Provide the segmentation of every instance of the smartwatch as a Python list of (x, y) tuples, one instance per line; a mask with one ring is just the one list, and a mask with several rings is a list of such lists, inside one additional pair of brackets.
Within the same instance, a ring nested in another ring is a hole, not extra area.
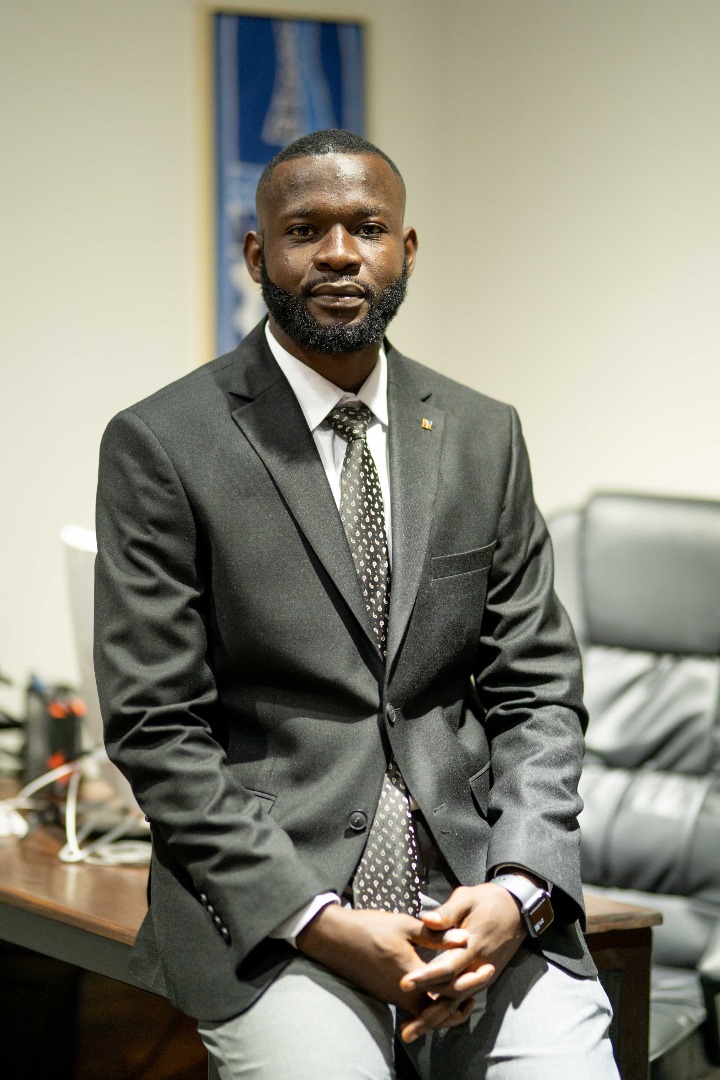
[(491, 883), (498, 885), (507, 890), (517, 900), (527, 931), (531, 937), (538, 938), (550, 925), (555, 920), (550, 895), (546, 889), (538, 886), (532, 881), (520, 874), (506, 873), (501, 873), (491, 879)]

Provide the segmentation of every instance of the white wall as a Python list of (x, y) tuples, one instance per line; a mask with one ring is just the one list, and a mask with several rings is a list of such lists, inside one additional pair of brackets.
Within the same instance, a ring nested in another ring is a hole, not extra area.
[(3, 618), (0, 627), (0, 668), (21, 680), (32, 667), (48, 680), (75, 674), (58, 529), (68, 520), (92, 525), (98, 442), (106, 420), (123, 403), (177, 376), (189, 363), (198, 320), (194, 312), (193, 236), (192, 27), (172, 3), (4, 0), (0, 30), (0, 76), (5, 113), (1, 202), (4, 212), (1, 302), (3, 433), (0, 463), (6, 524), (0, 542)]
[[(519, 407), (531, 447), (539, 498), (544, 510), (575, 502), (596, 487), (617, 486), (720, 496), (715, 416), (720, 387), (717, 282), (720, 278), (720, 64), (720, 5), (711, 0), (284, 0), (240, 5), (246, 11), (361, 16), (369, 25), (369, 133), (396, 158), (410, 185), (409, 217), (421, 232), (420, 264), (392, 337), (407, 352)], [(204, 116), (198, 0), (0, 0), (0, 88), (5, 106), (0, 203), (4, 211), (0, 330), (3, 433), (0, 449), (6, 527), (0, 537), (0, 668), (22, 680), (32, 667), (49, 679), (75, 676), (58, 529), (66, 520), (92, 525), (97, 443), (107, 419), (117, 410), (207, 358), (203, 300), (206, 291), (201, 170)]]
[(493, 0), (460, 5), (464, 34), (455, 25), (453, 63), (447, 75), (451, 135), (446, 269), (454, 276), (457, 342), (468, 346), (461, 379), (519, 406), (532, 452), (538, 499), (545, 510), (571, 505), (601, 487), (720, 496), (718, 414), (720, 382), (720, 4), (711, 0)]

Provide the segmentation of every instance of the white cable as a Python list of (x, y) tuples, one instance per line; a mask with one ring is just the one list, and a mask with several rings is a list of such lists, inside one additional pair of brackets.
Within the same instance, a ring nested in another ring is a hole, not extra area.
[(120, 823), (94, 841), (83, 847), (83, 843), (93, 830), (96, 819), (90, 814), (78, 834), (77, 827), (77, 799), (81, 775), (79, 771), (72, 776), (68, 787), (65, 811), (66, 843), (58, 853), (58, 858), (65, 863), (74, 863), (83, 861), (94, 864), (110, 865), (145, 864), (149, 862), (150, 846), (146, 841), (126, 842), (119, 846), (117, 842), (135, 824), (134, 816), (128, 813)]
[(93, 830), (96, 819), (89, 815), (80, 832), (77, 831), (77, 799), (81, 775), (80, 770), (72, 776), (68, 787), (65, 811), (66, 843), (57, 855), (62, 862), (73, 863), (84, 861), (92, 864), (113, 865), (146, 865), (150, 858), (150, 845), (145, 841), (127, 841), (121, 845), (117, 843), (135, 824), (134, 815), (128, 813), (119, 824), (83, 848), (83, 843)]
[(0, 836), (14, 836), (18, 838), (24, 837), (28, 831), (28, 824), (19, 812), (20, 809), (32, 809), (34, 805), (30, 798), (35, 793), (56, 780), (79, 771), (81, 764), (79, 760), (58, 767), (38, 777), (23, 787), (15, 797), (0, 802)]
[(80, 846), (84, 838), (92, 831), (93, 819), (89, 818), (78, 837), (74, 831), (58, 854), (60, 861), (71, 863), (85, 861), (92, 864), (112, 865), (119, 864), (148, 864), (150, 856), (150, 844), (146, 841), (127, 841), (121, 845), (116, 842), (136, 824), (129, 814), (122, 822), (85, 847)]
[(66, 844), (58, 854), (61, 861), (75, 861), (75, 858), (64, 858), (64, 853), (82, 858), (80, 851), (76, 828), (77, 822), (77, 795), (82, 773), (78, 770), (71, 777), (67, 789), (65, 809)]
[(84, 766), (88, 761), (104, 757), (104, 750), (95, 750), (89, 754), (51, 770), (24, 786), (15, 797), (0, 802), (0, 825), (7, 817), (7, 829), (0, 828), (0, 835), (14, 835), (20, 837), (26, 835), (27, 823), (16, 811), (33, 808), (31, 797), (48, 785), (61, 778), (70, 776), (66, 797), (65, 816), (66, 842), (58, 854), (59, 860), (69, 863), (85, 861), (92, 864), (111, 865), (147, 865), (150, 860), (150, 844), (146, 841), (117, 841), (136, 825), (136, 816), (128, 811), (123, 821), (87, 846), (81, 846), (93, 830), (96, 819), (89, 815), (79, 832), (77, 828), (78, 793)]
[(38, 791), (57, 780), (76, 772), (82, 767), (82, 763), (79, 759), (60, 766), (38, 777), (22, 788), (15, 797), (7, 801), (17, 808), (21, 808), (26, 801)]

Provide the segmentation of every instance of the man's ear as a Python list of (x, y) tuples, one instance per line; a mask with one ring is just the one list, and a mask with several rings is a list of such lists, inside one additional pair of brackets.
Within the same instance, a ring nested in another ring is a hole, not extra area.
[(243, 248), (246, 265), (251, 276), (254, 282), (261, 283), (262, 233), (251, 231), (246, 234)]
[(403, 235), (405, 252), (405, 256), (407, 261), (408, 275), (411, 275), (413, 271), (418, 247), (418, 238), (414, 227), (408, 227), (403, 230)]

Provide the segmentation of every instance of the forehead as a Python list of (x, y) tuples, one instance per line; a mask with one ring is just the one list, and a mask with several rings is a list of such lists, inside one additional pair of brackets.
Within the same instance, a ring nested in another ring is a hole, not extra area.
[(292, 158), (276, 166), (267, 185), (259, 195), (258, 210), (261, 222), (268, 222), (300, 210), (318, 212), (340, 211), (357, 206), (371, 207), (388, 215), (399, 216), (401, 224), (404, 207), (404, 186), (400, 178), (383, 159), (375, 155), (339, 153)]

